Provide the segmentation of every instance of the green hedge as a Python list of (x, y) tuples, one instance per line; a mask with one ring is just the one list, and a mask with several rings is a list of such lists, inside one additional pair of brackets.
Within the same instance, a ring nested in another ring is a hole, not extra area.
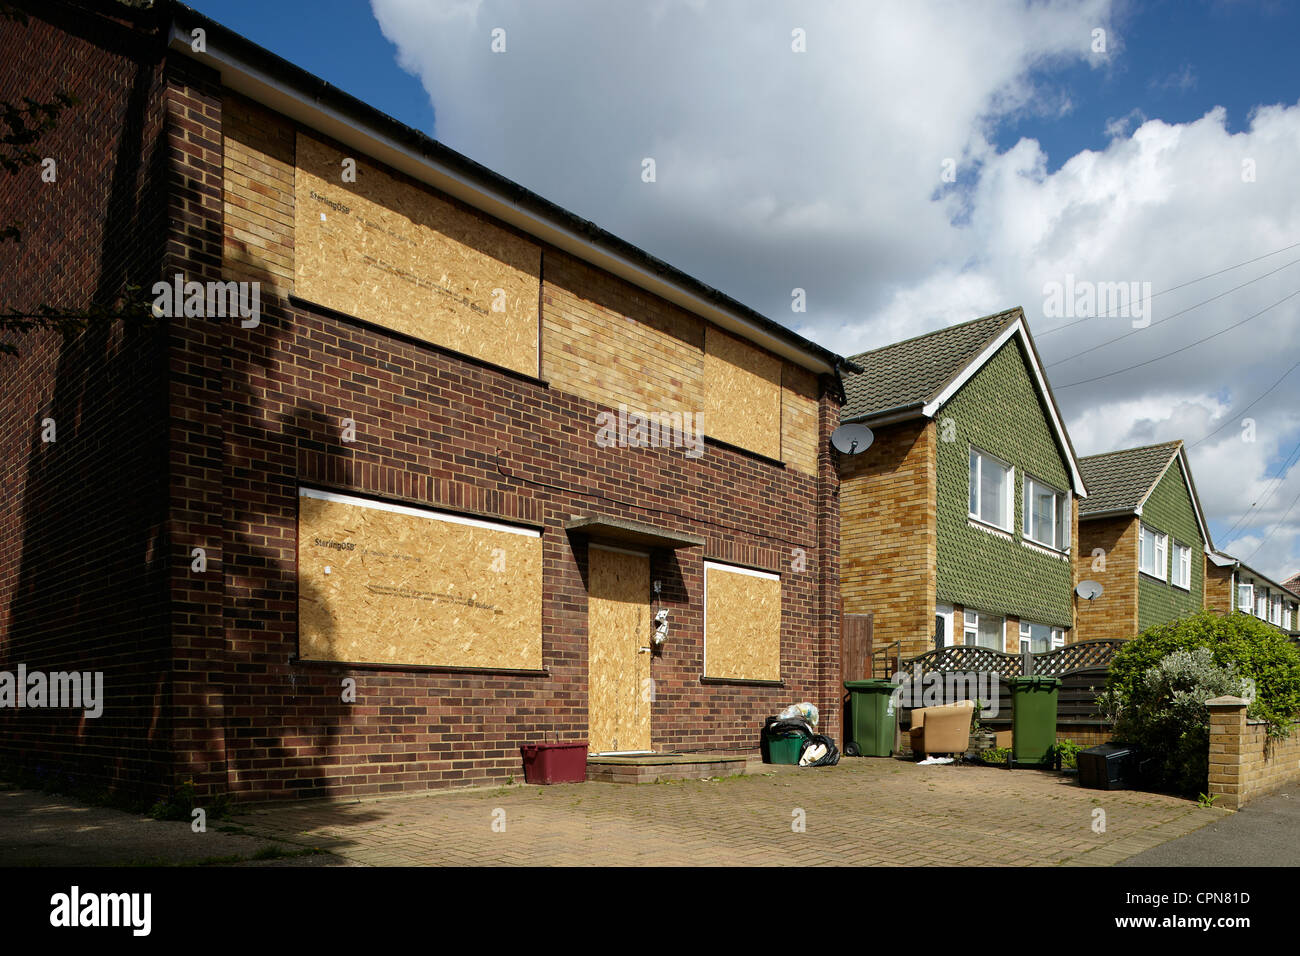
[(1271, 736), (1285, 737), (1300, 714), (1300, 648), (1281, 632), (1255, 617), (1239, 613), (1223, 616), (1204, 611), (1195, 615), (1151, 627), (1122, 647), (1111, 664), (1106, 691), (1119, 690), (1129, 698), (1138, 689), (1143, 674), (1173, 652), (1204, 647), (1210, 650), (1216, 663), (1234, 668), (1237, 675), (1255, 681), (1256, 698), (1248, 710), (1249, 718), (1267, 721)]

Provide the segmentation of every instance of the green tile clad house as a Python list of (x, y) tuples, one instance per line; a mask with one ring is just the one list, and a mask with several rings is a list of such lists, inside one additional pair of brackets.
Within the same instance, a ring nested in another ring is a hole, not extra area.
[(838, 458), (841, 487), (841, 583), (844, 612), (873, 614), (875, 648), (897, 643), (904, 658), (949, 644), (974, 644), (1014, 652), (1026, 646), (1038, 652), (1068, 641), (1074, 618), (1072, 553), (1077, 529), (1076, 500), (1086, 495), (1084, 480), (1021, 310), (1017, 308), (853, 356), (862, 373), (846, 373), (842, 422), (869, 425), (876, 438), (864, 453)]
[(1206, 565), (1213, 546), (1195, 488), (1184, 445), (1180, 440), (1084, 457), (1080, 462), (1090, 496), (1079, 508), (1079, 548), (1075, 558), (1078, 578), (1095, 580), (1105, 588), (1099, 598), (1079, 602), (1074, 639), (1128, 639), (1152, 625), (1194, 613), (1205, 606)]

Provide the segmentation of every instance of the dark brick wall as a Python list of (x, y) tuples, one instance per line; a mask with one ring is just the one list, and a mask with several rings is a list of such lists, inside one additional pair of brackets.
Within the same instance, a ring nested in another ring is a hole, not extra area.
[[(163, 59), (158, 37), (107, 28), (83, 13), (60, 26), (33, 23), (41, 42), (4, 34), (6, 97), (23, 93), (18, 81), (65, 83), (96, 107), (59, 131), (62, 150), (79, 159), (49, 197), (6, 181), (0, 186), (35, 227), (6, 269), (15, 296), (90, 301), (138, 274), (146, 289), (161, 276), (264, 278), (261, 326), (242, 330), (237, 320), (176, 319), (148, 331), (118, 329), (64, 343), (50, 337), (29, 339), (22, 360), (5, 366), (3, 550), (0, 554), (0, 660), (108, 671), (109, 707), (101, 720), (81, 722), (49, 714), (4, 713), (6, 757), (60, 764), (113, 786), (154, 793), (189, 778), (206, 794), (228, 790), (245, 798), (362, 794), (499, 781), (522, 773), (519, 743), (586, 736), (586, 544), (562, 530), (570, 516), (597, 512), (704, 535), (706, 547), (655, 555), (651, 569), (673, 614), (670, 640), (653, 662), (655, 748), (754, 750), (763, 717), (804, 698), (822, 706), (824, 732), (839, 734), (837, 487), (826, 439), (838, 420), (838, 401), (822, 382), (816, 476), (716, 444), (695, 460), (677, 450), (599, 449), (594, 442), (598, 404), (289, 298), (283, 264), (293, 245), (281, 222), (266, 231), (275, 241), (244, 242), (227, 229), (234, 197), (222, 190), (227, 97), (211, 72), (180, 55)], [(297, 662), (296, 490), (301, 483), (544, 525), (543, 677)], [(705, 557), (779, 571), (783, 578), (782, 688), (701, 683)], [(248, 115), (243, 136), (271, 150), (292, 146), (289, 124)], [(59, 419), (59, 444), (42, 449), (35, 424), (47, 412)], [(339, 699), (344, 676), (357, 682), (356, 704)], [(340, 441), (344, 417), (357, 421), (356, 443)], [(275, 219), (276, 188), (267, 187), (264, 213)], [(206, 551), (206, 572), (191, 569), (194, 548)], [(791, 567), (796, 547), (806, 553), (803, 571)], [(670, 306), (638, 291), (651, 311)], [(550, 284), (557, 297), (585, 293)]]
[[(672, 611), (671, 637), (654, 662), (653, 744), (657, 748), (753, 750), (763, 717), (798, 699), (820, 703), (830, 732), (838, 731), (837, 694), (826, 688), (826, 675), (838, 676), (837, 646), (828, 642), (825, 577), (836, 575), (833, 550), (819, 559), (816, 480), (714, 445), (694, 462), (671, 450), (599, 449), (594, 442), (597, 405), (305, 306), (275, 302), (264, 313), (260, 330), (232, 332), (224, 359), (224, 534), (227, 755), (231, 790), (260, 797), (309, 794), (358, 795), (419, 786), (481, 783), (521, 775), (519, 743), (586, 735), (586, 543), (567, 537), (562, 526), (571, 516), (598, 512), (705, 535), (706, 547), (653, 556), (651, 574), (664, 582), (663, 601)], [(544, 524), (543, 657), (549, 676), (448, 673), (296, 663), (296, 496), (299, 483)], [(779, 571), (783, 578), (783, 688), (701, 684), (703, 560), (706, 556)], [(341, 679), (356, 678), (357, 704), (340, 702)], [(807, 570), (791, 572), (791, 544), (807, 551)], [(343, 418), (357, 421), (356, 443), (340, 440)]]
[[(83, 719), (81, 710), (0, 710), (0, 760), (60, 785), (77, 784), (101, 790), (156, 793), (165, 785), (169, 768), (167, 711), (169, 668), (165, 615), (166, 517), (165, 351), (160, 331), (119, 324), (96, 327), (65, 340), (53, 332), (9, 336), (20, 357), (0, 356), (0, 670), (103, 671), (107, 701), (99, 719)], [(0, 244), (0, 311), (30, 311), (44, 304), (68, 308), (113, 301), (129, 281), (147, 287), (158, 277), (163, 241), (161, 47), (145, 23), (139, 31), (111, 18), (69, 13), (62, 4), (27, 4), (33, 14), (28, 24), (0, 20), (0, 98), (50, 100), (59, 89), (80, 98), (34, 148), (57, 162), (55, 183), (41, 182), (39, 165), (14, 174), (0, 172), (2, 224), (22, 223), (21, 242)], [(56, 422), (57, 442), (42, 443), (39, 422), (47, 416)]]
[[(357, 795), (420, 787), (484, 783), (522, 774), (519, 743), (586, 737), (586, 544), (562, 531), (569, 517), (597, 512), (705, 535), (706, 547), (653, 555), (651, 577), (663, 581), (663, 603), (672, 610), (671, 639), (651, 663), (656, 692), (651, 723), (654, 748), (753, 750), (763, 717), (804, 698), (822, 707), (826, 732), (839, 733), (836, 473), (826, 451), (814, 476), (711, 443), (702, 459), (687, 459), (680, 450), (601, 449), (594, 443), (599, 405), (529, 378), (495, 369), (291, 298), (292, 224), (292, 126), (282, 118), (235, 96), (225, 100), (226, 167), (240, 182), (226, 194), (225, 255), (231, 274), (263, 281), (262, 326), (249, 331), (225, 322), (221, 399), (224, 603), (228, 782), (234, 792), (259, 798), (310, 794)], [(295, 526), (299, 483), (544, 525), (543, 676), (378, 669), (295, 662), (297, 587)], [(703, 561), (707, 556), (782, 573), (784, 614), (782, 649), (784, 688), (702, 683)], [(637, 298), (642, 320), (665, 321), (672, 307), (597, 270), (567, 267), (566, 254), (547, 247), (543, 309), (565, 309), (583, 299)], [(827, 392), (819, 405), (820, 448), (838, 421), (838, 401)], [(357, 680), (357, 703), (339, 700), (343, 677)], [(345, 417), (358, 424), (355, 443), (340, 439)], [(792, 571), (793, 549), (807, 553), (804, 571)], [(190, 366), (201, 359), (181, 353), (173, 362)]]

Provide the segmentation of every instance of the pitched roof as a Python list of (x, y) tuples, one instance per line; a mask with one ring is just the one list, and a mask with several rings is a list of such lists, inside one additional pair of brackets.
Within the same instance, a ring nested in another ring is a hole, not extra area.
[(1300, 572), (1297, 572), (1281, 582), (1283, 587), (1300, 596)]
[(934, 399), (1004, 330), (1023, 314), (1016, 308), (895, 343), (849, 357), (864, 370), (860, 374), (846, 373), (843, 377), (846, 399), (840, 419), (845, 422), (872, 418), (886, 413), (922, 407)]
[(1122, 512), (1135, 513), (1165, 472), (1182, 445), (1181, 440), (1110, 452), (1082, 458), (1079, 463), (1090, 495), (1079, 506), (1080, 519), (1092, 515)]
[(1082, 498), (1089, 494), (1078, 465), (1078, 461), (1042, 366), (1022, 309), (1018, 307), (858, 354), (847, 360), (856, 368), (842, 367), (845, 398), (841, 411), (841, 422), (862, 422), (873, 425), (922, 417), (933, 418), (940, 408), (1013, 337), (1019, 337), (1048, 420), (1072, 477), (1072, 490)]

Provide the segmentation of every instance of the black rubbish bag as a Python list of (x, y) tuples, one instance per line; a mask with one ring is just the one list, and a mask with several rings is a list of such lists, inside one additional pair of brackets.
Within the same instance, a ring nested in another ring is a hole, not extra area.
[(810, 724), (804, 719), (799, 717), (782, 719), (769, 717), (765, 727), (765, 732), (775, 737), (783, 737), (795, 734), (808, 738), (814, 736), (814, 732)]
[(813, 734), (805, 741), (801, 748), (801, 758), (804, 751), (814, 744), (821, 744), (827, 747), (826, 753), (818, 760), (808, 765), (809, 767), (833, 766), (839, 763), (840, 753), (833, 740), (829, 736)]

